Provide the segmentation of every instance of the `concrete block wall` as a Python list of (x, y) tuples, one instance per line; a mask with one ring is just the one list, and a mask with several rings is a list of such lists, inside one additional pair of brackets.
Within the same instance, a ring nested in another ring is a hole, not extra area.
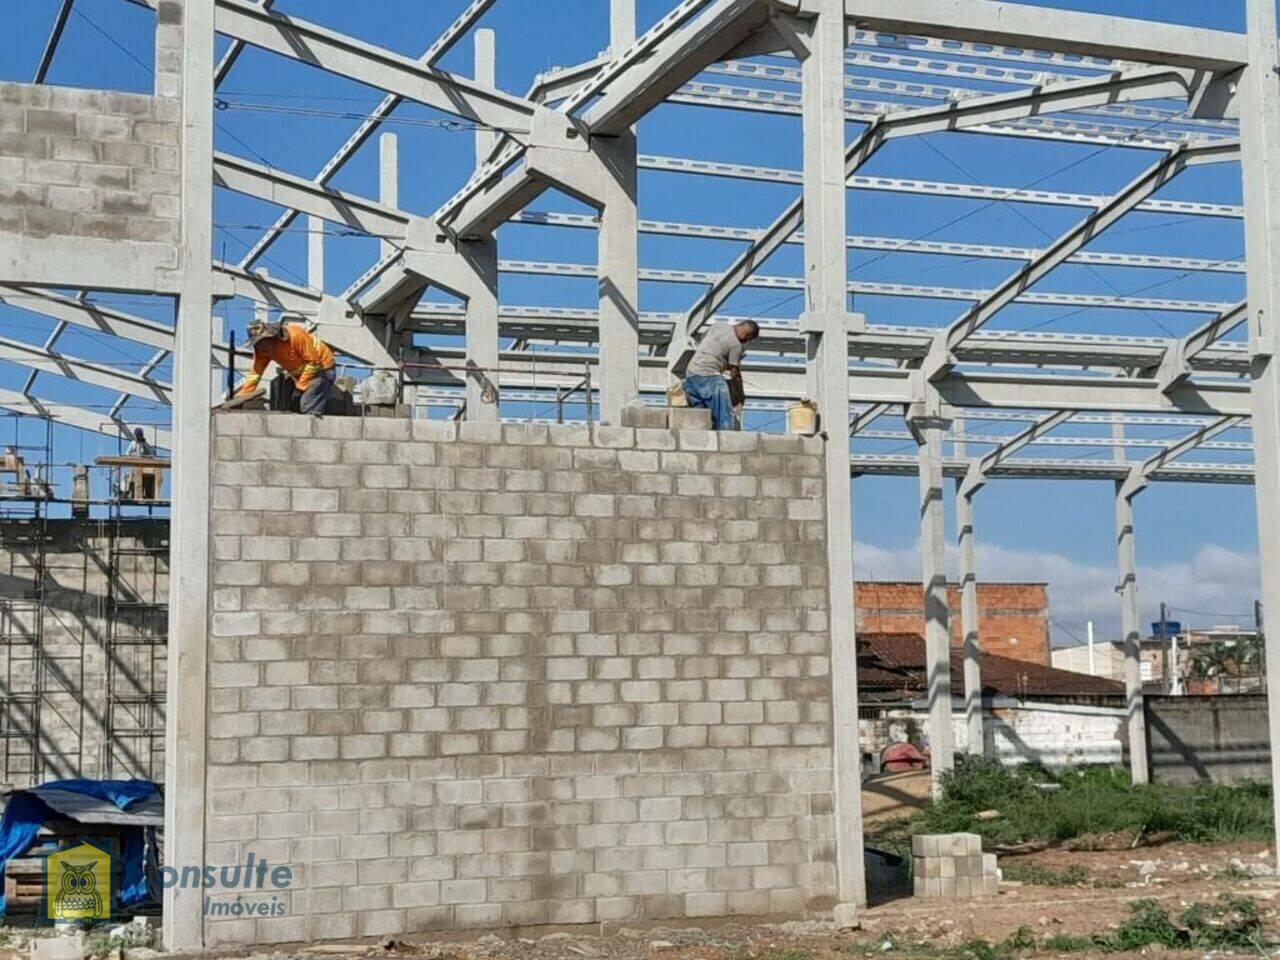
[[(165, 689), (164, 639), (167, 629), (164, 607), (168, 593), (167, 519), (138, 518), (117, 523), (98, 520), (0, 520), (0, 725), (0, 782), (20, 789), (50, 779), (82, 776), (163, 779), (163, 703)], [(37, 678), (37, 637), (46, 667)], [(43, 566), (43, 593), (39, 586)]]
[(1144, 698), (1149, 753), (1153, 781), (1176, 783), (1213, 782), (1217, 783), (1266, 782), (1271, 780), (1270, 753), (1266, 696), (1261, 694), (1227, 694), (1204, 696), (1148, 696)]
[(31, 238), (74, 237), (176, 244), (179, 238), (179, 101), (136, 94), (17, 83), (0, 83), (0, 231)]
[(308, 418), (278, 414), (219, 414), (215, 419), (211, 696), (207, 816), (209, 863), (243, 863), (248, 853), (295, 868), (282, 916), (236, 919), (205, 915), (207, 944), (293, 941), (449, 929), (793, 912), (831, 907), (835, 893), (826, 547), (820, 441), (793, 437), (600, 427)]

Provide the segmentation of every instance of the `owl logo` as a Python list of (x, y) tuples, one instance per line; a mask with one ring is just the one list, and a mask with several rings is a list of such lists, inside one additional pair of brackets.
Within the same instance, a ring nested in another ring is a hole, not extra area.
[(111, 874), (109, 854), (87, 841), (76, 846), (50, 855), (46, 862), (46, 918), (57, 921), (109, 919), (111, 912)]

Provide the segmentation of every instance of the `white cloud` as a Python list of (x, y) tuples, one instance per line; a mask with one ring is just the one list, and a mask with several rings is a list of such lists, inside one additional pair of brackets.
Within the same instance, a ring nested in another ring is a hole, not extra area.
[[(1162, 601), (1175, 608), (1170, 618), (1201, 626), (1237, 620), (1214, 614), (1234, 614), (1250, 617), (1259, 587), (1258, 559), (1255, 554), (1237, 552), (1215, 544), (1206, 544), (1190, 559), (1150, 564), (1139, 563), (1138, 582), (1142, 630), (1158, 618), (1158, 606)], [(1057, 622), (1050, 628), (1056, 646), (1072, 643), (1068, 630), (1083, 639), (1086, 621), (1093, 620), (1099, 639), (1119, 638), (1121, 632), (1119, 598), (1114, 589), (1118, 579), (1116, 567), (1090, 565), (1053, 552), (1009, 549), (998, 545), (979, 543), (977, 562), (979, 581), (1043, 581), (1049, 584), (1050, 616)], [(855, 571), (857, 578), (919, 580), (921, 573), (918, 542), (910, 547), (893, 550), (859, 542), (855, 552)], [(948, 546), (948, 567), (953, 578), (958, 568), (953, 544)]]

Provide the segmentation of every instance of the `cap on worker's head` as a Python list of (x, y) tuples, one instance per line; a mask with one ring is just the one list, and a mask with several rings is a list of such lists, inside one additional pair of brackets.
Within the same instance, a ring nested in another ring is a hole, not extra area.
[(282, 325), (276, 322), (256, 320), (249, 323), (246, 328), (246, 337), (250, 346), (257, 344), (260, 340), (282, 336)]

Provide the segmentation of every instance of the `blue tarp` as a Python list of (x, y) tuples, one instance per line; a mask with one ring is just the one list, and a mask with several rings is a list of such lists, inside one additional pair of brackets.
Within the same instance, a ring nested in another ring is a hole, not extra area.
[[(8, 861), (26, 853), (35, 841), (41, 826), (48, 820), (64, 821), (68, 819), (52, 809), (33, 792), (17, 791), (10, 796), (0, 823), (0, 878)], [(42, 784), (40, 788), (84, 794), (124, 810), (157, 794), (159, 788), (154, 782), (140, 780), (104, 780), (70, 779)], [(122, 849), (112, 852), (121, 859), (122, 877), (118, 900), (122, 906), (129, 907), (145, 902), (149, 896), (145, 865), (145, 832), (142, 826), (124, 826), (120, 828)], [(0, 917), (5, 911), (3, 892), (0, 888)]]

